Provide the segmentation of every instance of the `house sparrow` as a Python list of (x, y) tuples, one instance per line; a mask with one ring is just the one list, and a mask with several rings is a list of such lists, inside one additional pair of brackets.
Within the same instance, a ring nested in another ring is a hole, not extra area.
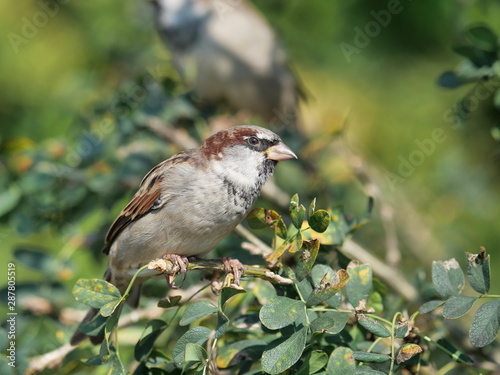
[[(255, 126), (237, 126), (217, 133), (204, 141), (200, 147), (181, 152), (154, 167), (142, 180), (139, 189), (111, 226), (106, 236), (104, 252), (109, 255), (108, 266), (104, 279), (113, 284), (123, 294), (135, 273), (139, 268), (153, 260), (168, 255), (179, 258), (205, 255), (212, 249), (246, 217), (259, 194), (262, 186), (272, 174), (278, 161), (296, 158), (295, 154), (281, 140), (274, 132)], [(149, 278), (158, 274), (140, 273), (127, 301), (133, 308), (138, 305), (141, 284)], [(78, 329), (70, 340), (74, 346), (87, 336)], [(81, 323), (88, 322), (98, 313), (98, 309), (92, 308)], [(102, 337), (96, 337), (91, 339), (95, 343), (102, 341)]]
[(186, 83), (191, 87), (201, 100), (212, 102), (223, 100), (236, 110), (246, 110), (258, 116), (276, 130), (285, 130), (287, 126), (296, 127), (298, 99), (305, 96), (289, 66), (286, 54), (278, 42), (275, 33), (260, 13), (248, 2), (241, 0), (228, 3), (218, 0), (153, 0), (156, 26), (161, 38), (170, 50), (174, 66)]

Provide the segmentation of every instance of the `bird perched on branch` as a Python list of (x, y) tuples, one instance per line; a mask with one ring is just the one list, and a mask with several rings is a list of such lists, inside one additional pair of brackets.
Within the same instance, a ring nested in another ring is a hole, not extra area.
[(303, 92), (290, 68), (286, 54), (270, 26), (259, 12), (250, 4), (242, 0), (229, 2), (220, 0), (153, 0), (156, 24), (159, 34), (171, 53), (174, 65), (180, 74), (201, 100), (212, 102), (223, 100), (235, 109), (248, 111), (264, 120), (274, 131), (296, 130), (298, 103), (300, 97), (304, 98)]
[[(181, 152), (154, 167), (142, 180), (139, 189), (111, 226), (107, 234), (104, 252), (109, 255), (108, 266), (104, 279), (116, 286), (123, 295), (137, 270), (151, 261), (166, 255), (183, 267), (187, 267), (187, 257), (206, 255), (247, 216), (259, 194), (262, 186), (273, 173), (277, 162), (297, 157), (290, 148), (284, 144), (278, 136), (269, 130), (254, 126), (237, 126), (217, 133), (204, 141), (200, 147)], [(126, 302), (135, 308), (138, 304), (141, 284), (153, 275), (140, 273)], [(70, 340), (74, 346), (87, 336), (78, 329)], [(92, 308), (81, 323), (90, 321), (100, 310)], [(92, 337), (94, 343), (102, 342), (102, 337)], [(230, 267), (236, 267), (231, 261)]]

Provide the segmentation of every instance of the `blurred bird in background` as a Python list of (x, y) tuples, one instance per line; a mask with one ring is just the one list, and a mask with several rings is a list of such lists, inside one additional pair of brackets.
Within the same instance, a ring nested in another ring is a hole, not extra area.
[(284, 135), (291, 133), (300, 134), (297, 117), (299, 100), (306, 97), (291, 69), (285, 52), (272, 29), (257, 9), (245, 1), (199, 0), (153, 0), (157, 30), (171, 53), (174, 66), (185, 82), (202, 102), (213, 103), (224, 101), (234, 110), (241, 111), (260, 117), (265, 122), (264, 126)]

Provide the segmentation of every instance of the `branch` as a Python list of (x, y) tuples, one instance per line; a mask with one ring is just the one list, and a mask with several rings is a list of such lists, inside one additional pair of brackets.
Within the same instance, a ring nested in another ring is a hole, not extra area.
[(248, 241), (241, 244), (242, 247), (254, 255), (259, 255), (265, 258), (266, 256), (271, 254), (274, 250), (269, 246), (252, 233), (246, 228), (240, 224), (235, 228), (235, 232), (241, 236)]
[[(243, 276), (252, 277), (256, 277), (278, 284), (283, 284), (288, 285), (293, 284), (293, 280), (278, 275), (266, 268), (258, 266), (253, 266), (243, 265), (244, 272)], [(165, 274), (174, 276), (179, 273), (179, 267), (171, 259), (159, 258), (149, 262), (148, 268), (151, 270), (159, 271)], [(205, 260), (202, 259), (198, 260), (190, 261), (187, 270), (204, 270), (225, 271), (224, 265), (218, 260)]]

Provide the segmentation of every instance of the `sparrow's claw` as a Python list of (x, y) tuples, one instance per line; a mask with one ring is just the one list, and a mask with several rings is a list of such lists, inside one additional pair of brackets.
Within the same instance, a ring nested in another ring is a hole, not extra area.
[[(165, 274), (165, 277), (168, 284), (172, 289), (179, 289), (184, 281), (186, 277), (187, 269), (189, 262), (187, 257), (176, 254), (168, 254), (164, 256), (164, 258), (171, 261), (173, 265), (174, 272)], [(181, 273), (183, 277), (180, 285), (174, 285), (175, 279)]]
[(240, 280), (244, 273), (244, 267), (242, 263), (238, 260), (227, 257), (225, 257), (221, 259), (224, 267), (224, 271), (228, 273), (232, 273), (234, 276), (234, 284), (238, 286), (240, 285)]

